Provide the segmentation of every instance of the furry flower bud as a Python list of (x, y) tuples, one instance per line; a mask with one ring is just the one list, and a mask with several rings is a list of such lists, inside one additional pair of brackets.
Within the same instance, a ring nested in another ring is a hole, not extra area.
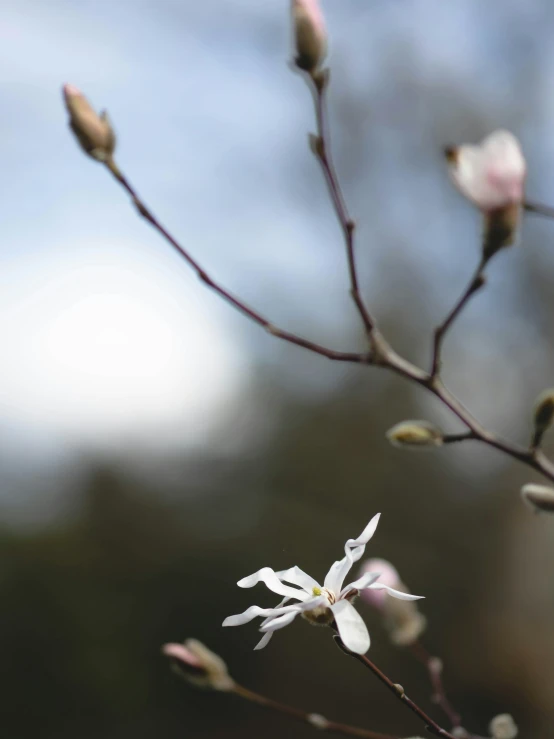
[(529, 483), (523, 486), (521, 490), (521, 495), (524, 501), (530, 505), (537, 513), (544, 512), (554, 513), (554, 488), (542, 485)]
[(292, 9), (293, 31), (296, 50), (295, 64), (301, 69), (311, 73), (316, 72), (325, 58), (327, 47), (327, 35), (324, 18), (318, 0), (292, 0)]
[(171, 659), (177, 672), (189, 682), (198, 687), (221, 691), (229, 691), (234, 688), (235, 683), (228, 673), (227, 667), (224, 661), (200, 642), (194, 639), (188, 639), (182, 644), (171, 643), (163, 646), (162, 652)]
[(70, 117), (69, 125), (76, 137), (83, 151), (96, 160), (104, 162), (112, 158), (116, 142), (115, 135), (108, 118), (106, 111), (97, 114), (80, 90), (69, 83), (63, 86), (63, 93), (66, 107)]
[(536, 401), (533, 413), (534, 432), (531, 444), (532, 448), (537, 448), (540, 444), (544, 434), (552, 424), (554, 417), (554, 390), (549, 389), (540, 394)]
[[(383, 590), (364, 589), (360, 593), (361, 599), (381, 613), (384, 625), (388, 632), (391, 640), (396, 646), (404, 646), (414, 643), (425, 629), (427, 620), (419, 611), (415, 601), (407, 601), (392, 598)], [(385, 560), (374, 558), (366, 561), (363, 565), (360, 572), (361, 575), (367, 572), (376, 572), (380, 573), (378, 582), (400, 591), (410, 593), (409, 589), (401, 580), (397, 570), (391, 563)]]
[(501, 714), (493, 718), (489, 726), (489, 730), (493, 739), (515, 739), (518, 734), (518, 729), (511, 715), (507, 714)]
[(418, 421), (405, 421), (398, 424), (393, 427), (387, 432), (386, 437), (392, 445), (405, 448), (427, 448), (436, 447), (442, 445), (444, 437), (443, 432), (437, 427), (426, 421), (416, 420)]

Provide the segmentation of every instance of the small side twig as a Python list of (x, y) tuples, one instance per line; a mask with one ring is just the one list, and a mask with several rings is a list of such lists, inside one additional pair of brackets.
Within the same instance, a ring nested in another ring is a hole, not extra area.
[(446, 334), (458, 316), (474, 294), (485, 285), (486, 280), (483, 273), (488, 260), (483, 256), (468, 285), (459, 299), (442, 323), (435, 329), (434, 338), (431, 372), (430, 373), (432, 377), (438, 376), (441, 368), (441, 355), (442, 345)]
[(434, 703), (440, 707), (445, 715), (448, 719), (452, 727), (461, 727), (461, 715), (454, 709), (447, 696), (442, 677), (443, 665), (440, 659), (431, 655), (418, 640), (411, 647), (411, 651), (414, 657), (427, 669), (433, 692), (431, 699)]
[(523, 206), (524, 210), (531, 213), (545, 217), (550, 218), (554, 218), (554, 207), (549, 206), (542, 204), (526, 201)]
[(354, 726), (329, 720), (317, 713), (310, 713), (279, 702), (252, 691), (236, 683), (234, 688), (231, 692), (235, 695), (250, 702), (309, 724), (317, 729), (360, 739), (396, 739), (395, 737)]
[(368, 669), (411, 711), (424, 723), (428, 732), (443, 739), (456, 739), (456, 737), (443, 728), (423, 710), (420, 706), (410, 699), (401, 685), (393, 683), (371, 660), (364, 655), (354, 653), (347, 649), (339, 636), (334, 636), (335, 640), (339, 647), (348, 655), (360, 662)]
[(336, 214), (342, 230), (346, 248), (348, 268), (350, 283), (350, 293), (362, 320), (370, 345), (374, 350), (379, 344), (380, 340), (375, 321), (369, 312), (361, 295), (358, 279), (354, 245), (356, 224), (350, 216), (331, 154), (329, 131), (327, 116), (326, 94), (329, 83), (329, 69), (317, 71), (307, 76), (313, 94), (317, 127), (317, 136), (310, 136), (310, 145), (321, 166), (331, 197)]

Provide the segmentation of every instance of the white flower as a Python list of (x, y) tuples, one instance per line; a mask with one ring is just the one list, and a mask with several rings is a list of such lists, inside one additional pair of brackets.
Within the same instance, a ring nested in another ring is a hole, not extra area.
[(479, 146), (468, 145), (447, 149), (450, 176), (458, 190), (479, 208), (485, 211), (496, 210), (511, 205), (522, 203), (524, 195), (524, 185), (526, 173), (526, 163), (518, 141), (514, 135), (504, 130), (497, 130), (484, 139)]
[[(284, 597), (281, 603), (275, 608), (261, 608), (253, 605), (243, 613), (226, 618), (222, 626), (238, 626), (249, 622), (258, 616), (265, 617), (259, 630), (265, 634), (254, 649), (260, 649), (266, 646), (274, 631), (289, 625), (300, 613), (311, 623), (326, 625), (334, 623), (345, 646), (352, 652), (364, 654), (370, 646), (370, 637), (364, 622), (351, 603), (362, 589), (385, 590), (394, 597), (404, 600), (416, 600), (421, 597), (398, 591), (384, 584), (376, 582), (381, 574), (377, 572), (366, 572), (357, 580), (343, 587), (344, 580), (354, 563), (362, 558), (366, 545), (373, 535), (378, 525), (380, 514), (376, 514), (357, 539), (349, 539), (345, 545), (345, 557), (333, 564), (325, 578), (323, 586), (296, 566), (289, 569), (277, 572), (267, 566), (238, 582), (238, 587), (249, 588), (262, 581), (272, 591)], [(293, 604), (285, 605), (291, 600), (299, 601)]]

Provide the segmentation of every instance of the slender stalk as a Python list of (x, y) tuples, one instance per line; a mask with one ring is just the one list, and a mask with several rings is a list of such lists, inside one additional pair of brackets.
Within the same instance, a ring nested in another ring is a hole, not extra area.
[(321, 166), (329, 191), (335, 212), (343, 233), (346, 248), (348, 268), (350, 283), (350, 293), (362, 320), (371, 347), (379, 343), (379, 337), (375, 321), (368, 311), (360, 292), (354, 246), (356, 225), (349, 213), (332, 157), (331, 152), (326, 99), (329, 80), (329, 70), (312, 73), (308, 78), (314, 99), (316, 121), (317, 127), (317, 136), (310, 138), (312, 149)]
[(488, 260), (483, 256), (468, 285), (459, 299), (442, 323), (435, 329), (431, 371), (430, 373), (432, 377), (437, 377), (440, 371), (442, 359), (441, 354), (443, 341), (449, 329), (474, 294), (485, 285), (486, 281), (483, 272)]
[(454, 708), (448, 699), (442, 678), (443, 663), (440, 659), (431, 655), (419, 641), (416, 641), (410, 649), (414, 657), (427, 669), (433, 692), (431, 700), (440, 707), (445, 715), (448, 719), (452, 727), (461, 727), (461, 716)]
[(444, 729), (427, 714), (421, 707), (408, 697), (404, 689), (401, 685), (394, 683), (368, 658), (364, 655), (354, 653), (347, 649), (339, 636), (334, 636), (335, 640), (343, 652), (360, 662), (368, 669), (411, 711), (423, 721), (428, 732), (443, 739), (456, 739), (455, 736)]
[(310, 713), (276, 701), (254, 692), (240, 685), (236, 684), (232, 692), (236, 695), (241, 698), (270, 710), (283, 714), (309, 724), (317, 729), (352, 737), (357, 737), (361, 739), (396, 739), (392, 736), (368, 730), (358, 727), (329, 720), (318, 714)]
[(108, 170), (129, 194), (133, 203), (140, 215), (146, 219), (155, 230), (169, 243), (197, 274), (198, 278), (234, 307), (274, 336), (284, 341), (301, 347), (332, 360), (365, 364), (370, 361), (367, 354), (342, 352), (332, 350), (277, 327), (253, 309), (248, 306), (211, 278), (199, 263), (167, 230), (158, 220), (140, 198), (134, 188), (120, 170), (111, 158), (105, 164)]
[(554, 218), (554, 207), (549, 206), (542, 204), (526, 201), (523, 206), (525, 211), (549, 218)]
[(492, 447), (528, 466), (554, 482), (554, 464), (539, 450), (522, 447), (507, 441), (485, 429), (444, 385), (438, 377), (426, 372), (399, 355), (383, 340), (379, 345), (377, 351), (360, 353), (356, 352), (339, 352), (278, 328), (256, 311), (234, 296), (225, 288), (216, 282), (177, 240), (164, 227), (140, 198), (137, 192), (112, 160), (105, 164), (109, 171), (130, 196), (134, 206), (142, 217), (168, 242), (196, 273), (203, 282), (234, 307), (275, 337), (284, 341), (335, 361), (353, 363), (364, 365), (378, 365), (394, 372), (407, 380), (419, 385), (437, 397), (468, 429), (469, 434), (453, 435), (452, 441), (474, 440)]

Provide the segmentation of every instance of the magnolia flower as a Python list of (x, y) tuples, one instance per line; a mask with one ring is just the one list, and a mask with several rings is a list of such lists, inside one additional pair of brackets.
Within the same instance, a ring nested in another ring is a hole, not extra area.
[(526, 173), (526, 164), (518, 141), (514, 135), (504, 130), (497, 130), (484, 139), (480, 145), (466, 145), (448, 148), (446, 151), (451, 179), (462, 194), (483, 211), (488, 212), (504, 208), (508, 206), (522, 203), (524, 195), (524, 185)]
[[(404, 600), (415, 600), (421, 597), (398, 591), (378, 581), (380, 572), (368, 572), (350, 584), (343, 586), (344, 581), (352, 566), (363, 556), (366, 545), (373, 535), (378, 525), (380, 514), (376, 514), (357, 539), (349, 539), (345, 545), (345, 556), (332, 565), (324, 580), (323, 586), (296, 566), (277, 572), (267, 566), (238, 582), (240, 588), (250, 588), (262, 581), (270, 590), (284, 597), (276, 608), (261, 608), (253, 605), (241, 614), (231, 616), (225, 619), (222, 626), (238, 626), (249, 622), (259, 616), (264, 618), (260, 630), (264, 635), (254, 649), (260, 649), (266, 646), (275, 631), (291, 623), (300, 614), (313, 624), (330, 625), (334, 623), (345, 646), (354, 653), (364, 654), (370, 646), (370, 637), (364, 622), (352, 605), (352, 601), (363, 589), (385, 590), (394, 597)], [(289, 600), (299, 601), (288, 605)]]

